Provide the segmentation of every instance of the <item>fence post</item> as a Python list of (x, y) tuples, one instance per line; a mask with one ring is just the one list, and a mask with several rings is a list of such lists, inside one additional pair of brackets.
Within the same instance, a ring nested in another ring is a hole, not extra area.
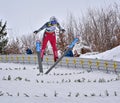
[(76, 59), (74, 59), (73, 62), (75, 66), (76, 69)]
[(46, 57), (46, 61), (47, 65), (49, 65), (48, 61), (49, 59), (50, 58)]
[(8, 61), (8, 56), (6, 54), (6, 59), (5, 59), (7, 63)]
[(80, 63), (82, 66), (83, 69), (84, 67), (83, 64), (84, 66), (84, 61), (82, 60), (80, 60)]
[(107, 72), (108, 74), (108, 62), (105, 62), (104, 65)]
[(69, 60), (70, 59), (66, 58), (66, 63), (69, 68), (69, 64), (68, 66), (69, 62)]
[(117, 73), (116, 68), (117, 70), (117, 64), (118, 63), (114, 62), (113, 66), (115, 73)]
[(100, 61), (98, 61), (97, 60), (96, 65), (99, 71), (99, 69)]
[(28, 61), (30, 65), (30, 58), (31, 60), (30, 56), (28, 56)]
[(90, 60), (89, 59), (88, 64), (89, 66), (92, 71), (91, 65), (92, 67), (92, 61)]
[(0, 60), (2, 63), (2, 57), (0, 55)]

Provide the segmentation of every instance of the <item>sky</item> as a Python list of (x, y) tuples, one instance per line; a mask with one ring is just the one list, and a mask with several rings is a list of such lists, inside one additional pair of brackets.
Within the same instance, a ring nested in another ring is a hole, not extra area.
[(86, 14), (86, 11), (90, 8), (94, 9), (95, 8), (104, 8), (112, 4), (116, 3), (120, 3), (120, 1), (118, 0), (0, 0), (0, 5), (1, 3), (0, 10), (0, 19), (4, 20), (2, 21), (7, 21), (7, 28), (9, 35), (13, 37), (16, 36), (25, 35), (31, 33), (35, 30), (39, 28), (47, 21), (48, 21), (51, 16), (55, 16), (58, 20), (61, 23), (67, 20), (67, 16), (70, 12), (71, 13), (76, 17), (80, 17), (84, 14)]

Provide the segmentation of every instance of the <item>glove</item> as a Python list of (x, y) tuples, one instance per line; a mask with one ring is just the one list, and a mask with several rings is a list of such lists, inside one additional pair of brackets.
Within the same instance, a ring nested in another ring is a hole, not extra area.
[(37, 33), (39, 32), (37, 30), (32, 33), (38, 34)]

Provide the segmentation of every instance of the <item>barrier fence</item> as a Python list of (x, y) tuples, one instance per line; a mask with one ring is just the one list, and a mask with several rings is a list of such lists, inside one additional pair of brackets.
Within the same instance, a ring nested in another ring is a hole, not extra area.
[[(88, 58), (72, 57), (64, 57), (58, 64), (57, 66), (66, 67), (80, 68), (94, 70), (104, 70), (108, 72), (109, 71), (120, 72), (120, 62), (117, 61), (107, 60), (92, 59)], [(31, 64), (38, 64), (37, 55), (0, 55), (0, 62), (3, 63), (1, 62), (6, 63), (16, 63)], [(53, 56), (44, 56), (43, 65), (52, 65), (54, 63), (53, 58)]]

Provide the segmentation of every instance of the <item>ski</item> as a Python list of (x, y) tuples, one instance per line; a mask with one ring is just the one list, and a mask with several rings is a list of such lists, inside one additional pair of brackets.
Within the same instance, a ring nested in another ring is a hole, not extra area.
[(36, 49), (38, 60), (38, 64), (39, 74), (36, 75), (40, 75), (40, 73), (43, 73), (43, 69), (41, 56), (41, 45), (39, 40), (37, 40), (36, 43)]
[(76, 43), (77, 43), (79, 39), (77, 38), (75, 38), (72, 43), (68, 46), (68, 48), (60, 58), (48, 69), (45, 73), (46, 74), (47, 74), (59, 63), (69, 50), (73, 50), (72, 49)]

